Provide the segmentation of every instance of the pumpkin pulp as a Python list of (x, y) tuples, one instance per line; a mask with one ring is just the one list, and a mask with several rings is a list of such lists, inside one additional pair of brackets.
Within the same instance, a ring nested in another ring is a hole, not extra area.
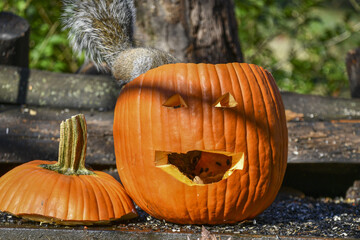
[(87, 141), (87, 129), (86, 122), (85, 118), (83, 114), (79, 114), (70, 118), (62, 122), (60, 126), (60, 136), (59, 149), (58, 162), (54, 164), (41, 164), (40, 167), (60, 173), (66, 175), (91, 175), (96, 174), (85, 167), (85, 161)]
[(194, 185), (209, 184), (217, 182), (227, 178), (236, 170), (242, 170), (244, 165), (244, 153), (233, 153), (221, 151), (193, 150), (186, 153), (177, 153), (162, 151), (155, 151), (155, 166), (161, 169), (174, 177), (178, 180), (188, 185), (192, 186)]

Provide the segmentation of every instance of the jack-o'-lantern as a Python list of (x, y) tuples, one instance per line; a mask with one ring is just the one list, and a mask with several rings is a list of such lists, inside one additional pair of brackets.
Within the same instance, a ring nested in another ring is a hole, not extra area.
[(141, 208), (156, 218), (183, 224), (211, 224), (232, 223), (247, 219), (253, 218), (269, 206), (275, 198), (283, 180), (287, 161), (287, 128), (282, 100), (273, 78), (269, 72), (255, 65), (235, 63), (214, 65), (210, 64), (187, 64), (179, 63), (166, 65), (148, 71), (126, 85), (118, 98), (115, 111), (113, 129), (117, 167), (122, 182), (129, 195)]

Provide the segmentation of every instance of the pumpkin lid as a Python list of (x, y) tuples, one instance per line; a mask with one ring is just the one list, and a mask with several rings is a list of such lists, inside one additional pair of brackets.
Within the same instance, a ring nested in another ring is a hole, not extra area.
[(108, 174), (98, 171), (91, 171), (85, 168), (86, 143), (87, 143), (86, 123), (84, 115), (79, 114), (61, 123), (60, 132), (59, 157), (57, 162), (37, 160), (23, 164), (11, 170), (0, 178), (0, 210), (25, 218), (37, 221), (66, 225), (87, 224), (100, 224), (107, 223), (114, 220), (123, 220), (133, 218), (137, 216), (134, 206), (132, 201), (121, 184)]

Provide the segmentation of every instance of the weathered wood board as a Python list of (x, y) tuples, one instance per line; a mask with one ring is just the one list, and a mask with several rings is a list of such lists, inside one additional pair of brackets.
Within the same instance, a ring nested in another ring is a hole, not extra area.
[(1, 105), (0, 110), (0, 163), (10, 163), (17, 164), (36, 159), (47, 160), (57, 160), (59, 137), (59, 128), (61, 121), (79, 113), (84, 113), (87, 121), (88, 128), (87, 164), (101, 165), (104, 167), (110, 167), (115, 165), (112, 131), (113, 115), (112, 111), (103, 112), (87, 110), (63, 109), (35, 107), (24, 107), (13, 105)]
[(19, 103), (19, 98), (23, 104), (58, 108), (73, 108), (109, 110), (114, 108), (116, 100), (121, 88), (120, 84), (116, 83), (110, 76), (100, 76), (77, 74), (67, 74), (36, 70), (32, 70), (10, 66), (0, 65), (0, 103), (15, 104)]
[[(113, 148), (112, 128), (113, 120), (113, 111), (107, 111), (103, 112), (87, 110), (35, 107), (23, 107), (15, 105), (1, 105), (0, 110), (0, 163), (13, 163), (17, 164), (35, 159), (45, 159), (54, 160), (57, 158), (59, 131), (59, 125), (61, 121), (69, 117), (78, 113), (84, 113), (86, 117), (88, 125), (88, 138), (87, 161), (90, 164), (101, 165), (110, 167), (115, 165), (115, 160)], [(289, 152), (288, 163), (316, 162), (347, 162), (360, 163), (360, 121), (359, 116), (355, 115), (356, 119), (345, 119), (350, 117), (344, 114), (341, 117), (339, 114), (333, 117), (335, 120), (329, 119), (326, 115), (312, 112), (314, 117), (303, 120), (301, 119), (288, 122), (289, 148)], [(349, 111), (358, 111), (351, 108)], [(300, 109), (292, 109), (299, 111)]]
[(360, 120), (347, 122), (339, 121), (333, 121), (300, 122), (288, 122), (289, 147), (288, 156), (288, 162), (295, 163), (334, 162), (343, 163), (345, 162), (360, 163)]

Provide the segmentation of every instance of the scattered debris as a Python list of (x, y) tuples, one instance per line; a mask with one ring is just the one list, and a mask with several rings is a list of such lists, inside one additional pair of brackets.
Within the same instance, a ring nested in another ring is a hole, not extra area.
[(356, 205), (360, 205), (360, 180), (355, 180), (353, 186), (352, 186), (347, 190), (346, 195), (347, 200), (351, 201), (352, 202)]
[(32, 117), (33, 116), (37, 115), (37, 111), (36, 111), (32, 109), (30, 109), (29, 113)]
[(304, 119), (304, 114), (302, 113), (293, 112), (293, 111), (287, 109), (285, 110), (286, 120), (289, 121), (293, 121), (291, 120), (298, 121), (303, 121)]

